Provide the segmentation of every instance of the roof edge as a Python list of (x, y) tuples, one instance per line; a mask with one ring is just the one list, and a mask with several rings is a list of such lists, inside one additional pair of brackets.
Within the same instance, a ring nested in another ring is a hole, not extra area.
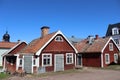
[(103, 53), (104, 50), (108, 44), (111, 39), (115, 45), (120, 52), (120, 49), (119, 48), (111, 36), (101, 51)]
[(12, 48), (1, 55), (2, 57), (6, 55), (18, 46), (23, 43), (28, 44), (24, 41), (22, 41), (20, 42), (13, 47)]
[(51, 38), (51, 39), (48, 40), (44, 46), (39, 49), (36, 53), (36, 55), (40, 55), (43, 48), (45, 48), (49, 43), (57, 34), (61, 34), (70, 45), (75, 51), (77, 53), (79, 52), (77, 50), (69, 41), (59, 29)]

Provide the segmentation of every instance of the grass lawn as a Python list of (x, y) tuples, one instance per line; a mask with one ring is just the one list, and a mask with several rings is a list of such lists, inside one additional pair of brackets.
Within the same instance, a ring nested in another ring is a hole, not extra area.
[(4, 73), (0, 73), (0, 80), (5, 78), (9, 77), (9, 74)]
[(63, 71), (53, 72), (49, 72), (38, 74), (34, 74), (30, 76), (33, 76), (36, 77), (34, 76), (39, 77), (43, 77), (55, 75), (65, 74), (72, 73), (78, 73), (84, 71), (81, 69), (76, 70), (78, 69), (72, 69)]
[(111, 65), (107, 67), (104, 69), (109, 69), (116, 70), (120, 70), (120, 65)]
[(3, 68), (1, 65), (0, 68)]

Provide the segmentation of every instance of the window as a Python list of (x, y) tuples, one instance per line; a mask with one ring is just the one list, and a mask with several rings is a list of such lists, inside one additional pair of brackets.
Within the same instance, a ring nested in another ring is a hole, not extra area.
[(110, 58), (109, 54), (105, 54), (105, 63), (108, 64), (110, 63)]
[(117, 29), (116, 29), (113, 31), (115, 36), (117, 33), (118, 35), (117, 30)]
[(118, 28), (113, 28), (112, 31), (112, 35), (116, 35), (119, 34)]
[(42, 65), (45, 66), (51, 66), (52, 64), (52, 54), (43, 54), (42, 57)]
[(63, 38), (61, 36), (57, 36), (55, 39), (55, 41), (62, 42), (63, 40)]
[(73, 53), (67, 53), (66, 56), (66, 64), (73, 64)]
[(117, 43), (115, 44), (119, 44), (119, 39), (114, 39), (114, 41)]
[(33, 65), (36, 65), (36, 60), (37, 59), (33, 58)]
[(109, 43), (109, 50), (112, 51), (113, 51), (113, 43)]
[(118, 61), (118, 54), (114, 54), (114, 62), (117, 63)]
[(19, 61), (19, 65), (22, 66), (22, 58), (20, 58)]

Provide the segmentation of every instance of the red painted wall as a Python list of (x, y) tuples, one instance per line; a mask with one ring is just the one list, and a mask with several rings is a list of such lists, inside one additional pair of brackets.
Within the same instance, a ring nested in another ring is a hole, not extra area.
[[(103, 52), (103, 63), (104, 67), (108, 66), (110, 64), (105, 64), (105, 53), (108, 53), (110, 56), (110, 63), (114, 62), (114, 55), (115, 53), (119, 54), (119, 50), (118, 49), (115, 45), (112, 40), (111, 40), (106, 47)], [(113, 51), (110, 51), (109, 48), (109, 43), (113, 43), (113, 49), (114, 47)]]
[[(55, 38), (53, 39), (43, 51), (44, 52), (52, 52), (50, 51), (55, 52), (60, 52), (58, 53), (65, 52), (75, 52), (73, 49), (64, 38), (65, 37), (61, 37), (63, 38), (63, 42), (59, 42), (55, 41)], [(60, 35), (58, 36), (63, 36), (61, 35)]]
[(101, 53), (85, 53), (83, 54), (82, 55), (82, 60), (83, 66), (92, 67), (101, 67)]
[[(55, 38), (49, 43), (47, 47), (45, 47), (45, 48), (42, 52), (40, 56), (40, 66), (42, 66), (42, 54), (47, 53), (52, 53), (52, 66), (50, 66), (46, 67), (46, 71), (48, 72), (49, 71), (54, 71), (54, 58), (55, 54), (64, 54), (64, 70), (71, 69), (73, 69), (75, 67), (75, 63), (71, 64), (67, 65), (69, 64), (66, 64), (66, 53), (74, 53), (73, 56), (75, 56), (75, 51), (74, 50), (64, 38), (65, 37), (61, 37), (63, 38), (63, 42), (59, 42), (55, 41)], [(63, 35), (58, 35), (61, 36)], [(74, 60), (75, 62), (75, 59)]]
[[(16, 57), (14, 56), (9, 56), (7, 57), (6, 58), (5, 67), (7, 71), (11, 72), (12, 73), (16, 71)], [(11, 62), (11, 58), (13, 61), (14, 62)], [(8, 58), (9, 58), (9, 59), (8, 60)]]
[(15, 72), (16, 70), (16, 65), (14, 63), (13, 65), (9, 63), (6, 64), (7, 68), (7, 72), (8, 70), (11, 74)]
[(10, 54), (15, 54), (25, 47), (27, 44), (24, 42), (21, 43), (21, 44), (16, 47), (18, 48), (16, 48), (9, 53)]

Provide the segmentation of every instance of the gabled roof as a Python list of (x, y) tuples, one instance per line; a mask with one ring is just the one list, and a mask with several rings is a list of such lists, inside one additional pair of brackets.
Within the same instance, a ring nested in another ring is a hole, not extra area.
[(43, 37), (35, 39), (28, 44), (20, 53), (32, 53), (32, 54), (36, 53), (36, 55), (40, 55), (41, 51), (51, 42), (56, 35), (61, 34), (67, 41), (70, 45), (71, 47), (72, 45), (72, 47), (75, 51), (76, 53), (77, 51), (75, 48), (68, 40), (63, 34), (61, 31), (56, 31), (58, 32), (54, 32)]
[(21, 52), (22, 53), (35, 53), (42, 47), (46, 44), (46, 43), (56, 32), (49, 34), (43, 37), (32, 40)]
[[(107, 45), (110, 40), (111, 40), (116, 44), (113, 40), (111, 37), (107, 37), (105, 38), (99, 38), (95, 40), (94, 41), (92, 44), (89, 44), (87, 39), (86, 39), (75, 45), (75, 46), (78, 51), (78, 53), (92, 53), (103, 52), (103, 51)], [(119, 49), (118, 46), (117, 48)], [(118, 45), (116, 45), (116, 46), (117, 46)]]
[(0, 48), (5, 49), (9, 49), (16, 45), (18, 42), (7, 42), (4, 41), (0, 42)]
[(73, 36), (72, 37), (68, 37), (68, 39), (74, 46), (74, 44), (79, 42), (83, 39), (80, 38), (77, 38)]
[(4, 56), (8, 54), (13, 50), (23, 43), (25, 43), (27, 46), (27, 43), (25, 42), (18, 42), (18, 43), (11, 48), (11, 49), (7, 51), (3, 54), (0, 56)]
[(106, 34), (106, 36), (112, 36), (112, 28), (118, 27), (116, 28), (120, 29), (120, 23), (115, 23), (117, 24), (109, 24), (108, 27)]

